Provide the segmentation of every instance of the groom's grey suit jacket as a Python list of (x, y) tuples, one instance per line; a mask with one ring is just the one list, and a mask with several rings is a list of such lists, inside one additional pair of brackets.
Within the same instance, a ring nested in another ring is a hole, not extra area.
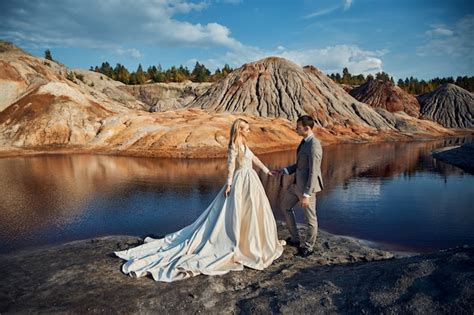
[(289, 174), (295, 173), (295, 182), (289, 186), (289, 190), (300, 196), (304, 194), (313, 196), (324, 188), (321, 173), (321, 164), (323, 153), (321, 143), (314, 136), (302, 143), (297, 152), (297, 159), (296, 163), (287, 167), (286, 168)]

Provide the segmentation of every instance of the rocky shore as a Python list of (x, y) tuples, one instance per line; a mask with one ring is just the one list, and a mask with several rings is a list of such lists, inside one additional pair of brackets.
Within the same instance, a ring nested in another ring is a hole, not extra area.
[(439, 160), (456, 166), (474, 175), (474, 143), (467, 143), (460, 146), (454, 146), (443, 148), (432, 153), (433, 157)]
[[(158, 283), (149, 278), (131, 278), (119, 272), (123, 261), (114, 256), (112, 252), (134, 246), (141, 242), (141, 238), (129, 236), (109, 236), (73, 242), (57, 246), (19, 252), (12, 254), (0, 256), (0, 313), (161, 313), (237, 313), (241, 314), (296, 313), (472, 313), (474, 309), (474, 249), (470, 247), (461, 247), (424, 255), (400, 256), (389, 252), (367, 247), (356, 239), (334, 235), (321, 231), (315, 255), (305, 259), (295, 256), (296, 248), (287, 246), (282, 256), (264, 271), (246, 269), (242, 272), (232, 272), (222, 276), (201, 276), (174, 283)], [(280, 238), (286, 238), (286, 230), (279, 226)]]

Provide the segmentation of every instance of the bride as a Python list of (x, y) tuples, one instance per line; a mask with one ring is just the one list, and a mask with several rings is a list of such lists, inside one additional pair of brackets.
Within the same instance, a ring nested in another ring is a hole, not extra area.
[(252, 161), (269, 176), (273, 175), (246, 145), (246, 138), (250, 131), (248, 122), (240, 118), (235, 120), (231, 128), (228, 150), (228, 171), (227, 182), (206, 210), (191, 224), (176, 232), (167, 235), (161, 239), (145, 238), (143, 245), (114, 253), (126, 261), (122, 267), (123, 273), (140, 277), (151, 274), (154, 280), (168, 282), (184, 279), (201, 274), (210, 275), (220, 275), (233, 271), (243, 270), (244, 266), (259, 270), (264, 269), (282, 254), (285, 241), (278, 240), (276, 223), (266, 194), (257, 174), (252, 168)]

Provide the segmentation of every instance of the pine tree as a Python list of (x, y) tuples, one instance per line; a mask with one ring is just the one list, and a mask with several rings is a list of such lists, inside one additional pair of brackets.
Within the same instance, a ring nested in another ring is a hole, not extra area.
[(99, 67), (100, 72), (107, 76), (111, 78), (113, 78), (114, 74), (114, 70), (113, 69), (108, 62), (103, 62), (100, 68)]
[(226, 63), (222, 69), (221, 72), (222, 73), (224, 77), (231, 73), (232, 71), (233, 73), (233, 69)]
[(192, 77), (194, 82), (204, 82), (208, 81), (209, 77), (211, 73), (203, 64), (199, 64), (199, 62), (196, 62), (195, 68), (193, 70), (191, 74), (191, 78)]
[(386, 73), (382, 71), (383, 72), (379, 72), (375, 74), (377, 75), (374, 77), (378, 80), (380, 80), (384, 82), (391, 82), (393, 81), (393, 77), (392, 80), (391, 80), (390, 76)]
[(131, 85), (135, 85), (138, 84), (137, 81), (136, 73), (134, 72), (130, 74), (129, 84)]
[(44, 54), (44, 58), (51, 61), (54, 61), (52, 55), (51, 51), (48, 49), (46, 50), (45, 50)]
[(349, 72), (347, 67), (344, 67), (342, 73), (342, 83), (345, 84), (350, 84), (350, 78), (351, 76)]
[(122, 65), (119, 63), (118, 62), (114, 70), (114, 74), (115, 80), (119, 81), (125, 84), (129, 84), (130, 78), (130, 74), (126, 67)]
[(158, 71), (156, 67), (157, 66), (152, 66), (148, 67), (148, 68), (146, 73), (148, 78), (155, 82), (156, 82), (155, 79), (157, 75)]
[(146, 77), (141, 65), (140, 63), (139, 65), (136, 72), (136, 79), (137, 83), (135, 84), (141, 84), (145, 83), (146, 79)]

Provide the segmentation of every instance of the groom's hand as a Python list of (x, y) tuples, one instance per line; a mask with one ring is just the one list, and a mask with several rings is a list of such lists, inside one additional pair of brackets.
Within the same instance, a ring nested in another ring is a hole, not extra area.
[(300, 205), (302, 208), (306, 208), (309, 207), (309, 198), (304, 196), (300, 198)]

